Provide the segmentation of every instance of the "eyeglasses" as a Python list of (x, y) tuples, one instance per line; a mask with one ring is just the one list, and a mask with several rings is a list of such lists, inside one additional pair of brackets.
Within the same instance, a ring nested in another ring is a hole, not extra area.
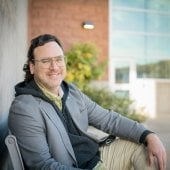
[(32, 59), (32, 61), (39, 62), (40, 63), (42, 68), (50, 68), (50, 66), (54, 63), (59, 67), (61, 67), (65, 65), (65, 58), (67, 57), (63, 56), (55, 56), (57, 57), (52, 57), (44, 58), (39, 60), (35, 59)]

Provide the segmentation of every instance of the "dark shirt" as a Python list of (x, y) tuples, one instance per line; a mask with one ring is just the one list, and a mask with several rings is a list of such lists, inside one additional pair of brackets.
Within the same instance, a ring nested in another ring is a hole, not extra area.
[(99, 150), (99, 145), (91, 139), (83, 134), (84, 133), (80, 132), (74, 123), (67, 109), (66, 108), (64, 112), (67, 123), (67, 128), (70, 140), (72, 144), (75, 155), (78, 163), (78, 167), (81, 168), (91, 169), (94, 168), (97, 163), (100, 159)]

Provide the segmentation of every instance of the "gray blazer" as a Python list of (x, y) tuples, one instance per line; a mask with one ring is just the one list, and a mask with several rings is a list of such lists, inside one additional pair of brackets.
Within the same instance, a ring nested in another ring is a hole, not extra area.
[[(31, 169), (48, 169), (52, 170), (56, 169), (67, 170), (74, 170), (73, 165), (77, 165), (77, 163), (73, 149), (67, 133), (63, 124), (58, 115), (54, 109), (52, 105), (45, 101), (40, 98), (29, 95), (20, 95), (15, 98), (11, 106), (9, 116), (9, 128), (12, 134), (16, 136), (24, 161)], [(137, 123), (122, 116), (115, 112), (104, 109), (91, 100), (74, 86), (71, 86), (69, 90), (70, 90), (68, 97), (66, 101), (66, 105), (70, 112), (73, 120), (79, 129), (86, 135), (90, 136), (87, 132), (88, 126), (91, 125), (107, 133), (138, 142), (141, 135), (146, 129), (142, 125)]]

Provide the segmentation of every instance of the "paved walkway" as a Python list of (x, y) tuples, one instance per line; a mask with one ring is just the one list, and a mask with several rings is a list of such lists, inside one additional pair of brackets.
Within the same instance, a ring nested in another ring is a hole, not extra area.
[(158, 116), (158, 117), (154, 119), (150, 119), (145, 122), (147, 123), (145, 123), (147, 127), (150, 127), (148, 128), (154, 131), (154, 132), (158, 134), (158, 135), (162, 141), (166, 149), (167, 153), (167, 170), (170, 170), (170, 114), (168, 115), (164, 115)]

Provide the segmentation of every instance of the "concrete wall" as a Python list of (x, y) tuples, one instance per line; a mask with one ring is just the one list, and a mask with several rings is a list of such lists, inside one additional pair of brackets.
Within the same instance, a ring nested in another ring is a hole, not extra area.
[[(3, 140), (7, 131), (6, 131), (8, 111), (9, 107), (14, 96), (14, 85), (19, 81), (23, 79), (23, 75), (22, 68), (24, 63), (26, 59), (27, 37), (27, 0), (0, 0), (0, 154), (2, 154), (4, 144)], [(2, 168), (1, 159), (2, 159), (2, 155), (0, 157), (0, 163), (1, 167), (0, 170)]]
[(10, 104), (13, 97), (14, 91), (14, 84), (20, 80), (23, 79), (23, 75), (22, 68), (24, 63), (26, 59), (27, 37), (27, 0), (0, 0), (0, 43), (1, 41), (0, 50), (0, 104), (0, 114), (1, 120), (7, 116), (8, 108)]
[(143, 113), (147, 116), (151, 118), (154, 118), (162, 116), (169, 116), (170, 112), (170, 103), (169, 105), (170, 97), (170, 80), (152, 79), (137, 79), (133, 85), (131, 89), (131, 96), (136, 102), (136, 107), (139, 108), (143, 108)]
[(170, 116), (170, 80), (159, 80), (158, 82), (157, 80), (156, 89), (157, 87), (156, 99), (157, 103), (156, 104), (156, 109), (159, 117), (160, 116)]
[(149, 117), (150, 118), (155, 118), (157, 116), (156, 103), (156, 81), (153, 79), (137, 79), (133, 82), (132, 86), (130, 90), (130, 96), (135, 102), (136, 108), (140, 111), (141, 109), (141, 114), (143, 114)]

